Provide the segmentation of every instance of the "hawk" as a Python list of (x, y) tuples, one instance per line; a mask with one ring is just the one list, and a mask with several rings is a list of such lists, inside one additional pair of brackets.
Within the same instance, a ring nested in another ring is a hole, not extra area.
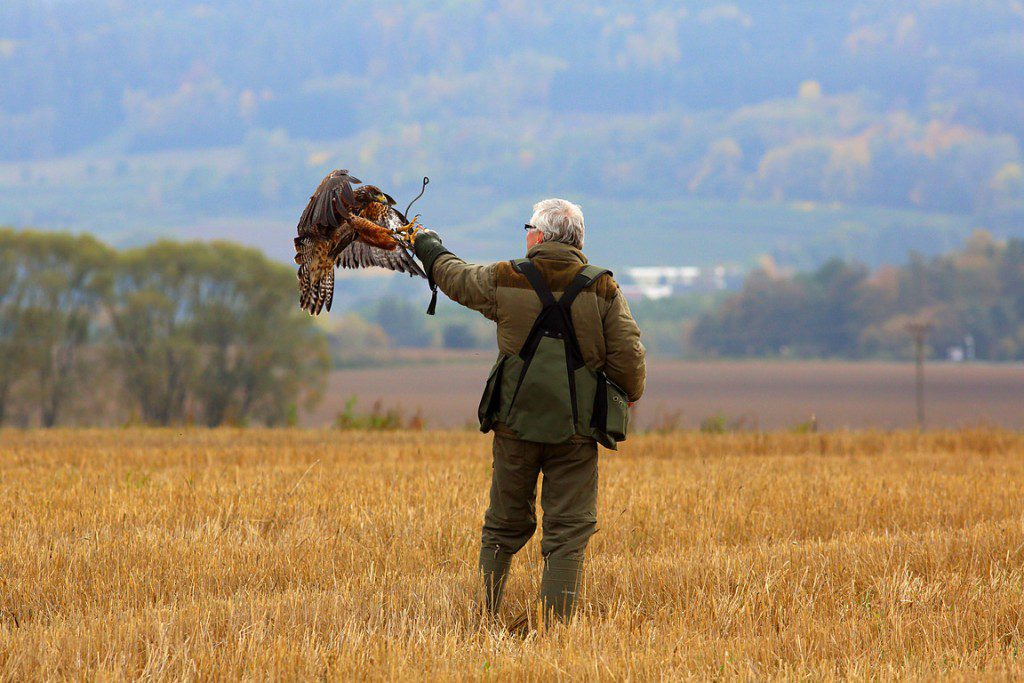
[(410, 222), (394, 207), (395, 199), (374, 185), (364, 185), (345, 170), (333, 170), (324, 178), (311, 197), (299, 220), (294, 241), (300, 293), (300, 306), (312, 315), (317, 315), (324, 309), (330, 312), (333, 298), (335, 267), (355, 268), (377, 266), (426, 278), (425, 274), (408, 250), (415, 231), (416, 219)]

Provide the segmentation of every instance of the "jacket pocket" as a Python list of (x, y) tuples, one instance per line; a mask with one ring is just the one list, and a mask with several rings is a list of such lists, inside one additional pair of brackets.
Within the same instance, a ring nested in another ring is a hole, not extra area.
[(606, 378), (608, 397), (608, 417), (605, 431), (618, 442), (623, 441), (627, 438), (630, 419), (630, 409), (627, 394), (622, 388)]
[(590, 425), (595, 433), (595, 437), (603, 445), (610, 449), (616, 449), (616, 444), (627, 439), (630, 417), (630, 411), (627, 394), (602, 372), (598, 371), (596, 375), (597, 385), (594, 397), (594, 402)]
[(480, 430), (485, 433), (491, 430), (500, 408), (501, 400), (501, 389), (504, 367), (507, 356), (501, 354), (492, 368), (485, 385), (484, 391), (478, 406), (478, 419), (480, 423)]

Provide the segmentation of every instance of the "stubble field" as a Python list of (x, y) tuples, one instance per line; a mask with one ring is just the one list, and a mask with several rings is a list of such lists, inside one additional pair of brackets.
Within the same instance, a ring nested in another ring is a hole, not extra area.
[[(0, 676), (5, 680), (77, 678), (126, 679), (406, 679), (601, 679), (906, 677), (1024, 675), (1024, 434), (1001, 431), (705, 435), (693, 433), (635, 437), (617, 454), (602, 452), (599, 530), (590, 545), (582, 613), (574, 623), (517, 637), (481, 618), (474, 564), (490, 465), (488, 438), (469, 432), (184, 431), (130, 430), (0, 432)], [(528, 607), (538, 588), (541, 560), (535, 538), (515, 562), (501, 620), (507, 621)]]

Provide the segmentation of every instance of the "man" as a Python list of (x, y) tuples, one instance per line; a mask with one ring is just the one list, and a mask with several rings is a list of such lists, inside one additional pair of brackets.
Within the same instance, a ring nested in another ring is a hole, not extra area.
[(544, 512), (541, 550), (545, 560), (541, 592), (545, 613), (567, 619), (573, 614), (585, 549), (596, 527), (598, 474), (597, 439), (614, 449), (615, 443), (599, 419), (609, 419), (605, 383), (626, 396), (612, 394), (612, 408), (639, 400), (645, 384), (645, 352), (625, 298), (608, 272), (589, 265), (583, 253), (584, 219), (580, 207), (562, 199), (547, 199), (536, 204), (526, 231), (527, 259), (482, 265), (467, 264), (445, 249), (436, 233), (425, 231), (417, 235), (414, 246), (427, 274), (449, 298), (497, 322), (498, 359), (479, 411), (483, 431), (493, 430), (493, 469), (489, 504), (484, 521), (479, 565), (485, 584), (486, 608), (492, 615), (498, 608), (513, 555), (525, 545), (536, 529), (535, 503), (538, 474), (544, 474), (541, 502)]

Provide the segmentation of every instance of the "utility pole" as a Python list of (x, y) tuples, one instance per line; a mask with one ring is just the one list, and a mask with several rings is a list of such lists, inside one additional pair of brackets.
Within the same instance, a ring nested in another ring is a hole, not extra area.
[(934, 326), (930, 321), (918, 320), (907, 323), (906, 328), (914, 340), (916, 367), (915, 387), (916, 391), (916, 408), (918, 429), (923, 431), (925, 427), (924, 378), (924, 368), (925, 344), (927, 336)]

